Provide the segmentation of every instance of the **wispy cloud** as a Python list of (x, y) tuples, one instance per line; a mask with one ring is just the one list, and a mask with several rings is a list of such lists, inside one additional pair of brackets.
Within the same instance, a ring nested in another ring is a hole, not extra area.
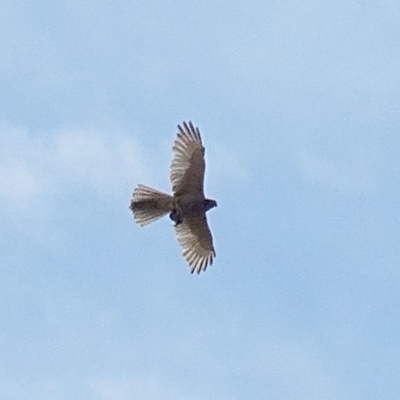
[(24, 160), (8, 160), (2, 162), (0, 166), (0, 196), (9, 202), (19, 206), (26, 206), (31, 199), (39, 195), (44, 189), (44, 185), (41, 179), (32, 172), (27, 164)]
[(107, 132), (102, 132), (94, 130), (68, 130), (53, 132), (51, 134), (34, 136), (25, 129), (4, 125), (0, 127), (0, 199), (12, 206), (22, 208), (27, 207), (31, 201), (64, 191), (93, 190), (99, 195), (112, 196), (129, 189), (136, 180), (146, 178), (149, 173), (142, 156), (142, 151), (133, 137), (123, 133)]
[(2, 125), (0, 128), (0, 198), (12, 205), (20, 207), (26, 206), (30, 201), (45, 190), (45, 183), (42, 175), (38, 173), (37, 168), (41, 161), (41, 154), (35, 143), (30, 140), (25, 130), (12, 126)]
[(111, 194), (132, 180), (143, 176), (147, 174), (141, 151), (134, 139), (123, 134), (76, 130), (56, 133), (51, 144), (52, 150), (48, 155), (48, 161), (57, 168), (65, 182), (74, 181), (80, 184), (85, 184), (101, 193)]

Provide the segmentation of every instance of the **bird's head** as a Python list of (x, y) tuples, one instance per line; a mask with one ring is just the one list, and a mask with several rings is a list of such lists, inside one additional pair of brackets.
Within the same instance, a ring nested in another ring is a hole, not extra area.
[(205, 210), (207, 211), (211, 209), (212, 208), (217, 207), (217, 202), (214, 200), (210, 199), (206, 199), (205, 202)]

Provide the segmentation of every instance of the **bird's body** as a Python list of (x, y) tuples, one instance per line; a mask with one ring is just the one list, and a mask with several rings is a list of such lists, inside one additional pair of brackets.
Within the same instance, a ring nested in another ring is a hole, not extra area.
[(183, 215), (188, 215), (198, 213), (204, 213), (205, 211), (205, 199), (203, 198), (187, 194), (189, 195), (183, 195), (177, 198), (177, 206), (180, 211)]
[(212, 237), (207, 223), (206, 212), (217, 205), (216, 201), (205, 198), (203, 186), (205, 167), (204, 155), (205, 151), (203, 147), (199, 130), (193, 126), (190, 121), (187, 125), (184, 121), (183, 127), (178, 126), (179, 131), (173, 147), (175, 155), (172, 161), (170, 169), (170, 177), (173, 192), (172, 196), (143, 185), (138, 185), (134, 191), (130, 206), (136, 221), (139, 225), (144, 226), (168, 214), (175, 223), (175, 232), (179, 243), (183, 250), (183, 254), (192, 269), (191, 272), (199, 273), (211, 265), (216, 254), (213, 245)]

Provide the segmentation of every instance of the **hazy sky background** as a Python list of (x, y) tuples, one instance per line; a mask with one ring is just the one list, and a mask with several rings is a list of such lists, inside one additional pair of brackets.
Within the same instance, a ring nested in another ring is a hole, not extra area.
[[(377, 400), (400, 398), (400, 157), (400, 3), (396, 1), (178, 1), (0, 1), (0, 399), (8, 400)], [(191, 276), (175, 239), (171, 221), (164, 219), (143, 229), (135, 224), (128, 208), (132, 190), (138, 182), (169, 191), (168, 173), (177, 124), (189, 119), (201, 128), (207, 157), (206, 193), (220, 205), (207, 214), (218, 254), (213, 266), (201, 276)]]

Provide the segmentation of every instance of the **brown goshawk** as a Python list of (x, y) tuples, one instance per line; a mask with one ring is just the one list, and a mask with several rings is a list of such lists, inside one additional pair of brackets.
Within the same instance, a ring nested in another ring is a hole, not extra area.
[(204, 156), (205, 152), (200, 135), (199, 129), (190, 122), (183, 122), (182, 126), (178, 126), (179, 131), (173, 146), (174, 156), (170, 168), (170, 179), (172, 186), (172, 196), (143, 185), (138, 185), (134, 191), (130, 206), (136, 221), (140, 226), (144, 226), (168, 214), (175, 223), (174, 228), (177, 239), (182, 249), (182, 253), (191, 268), (191, 273), (204, 271), (208, 266), (212, 264), (216, 254), (211, 233), (207, 223), (206, 212), (217, 205), (215, 200), (207, 199), (204, 194), (204, 185), (205, 163)]

